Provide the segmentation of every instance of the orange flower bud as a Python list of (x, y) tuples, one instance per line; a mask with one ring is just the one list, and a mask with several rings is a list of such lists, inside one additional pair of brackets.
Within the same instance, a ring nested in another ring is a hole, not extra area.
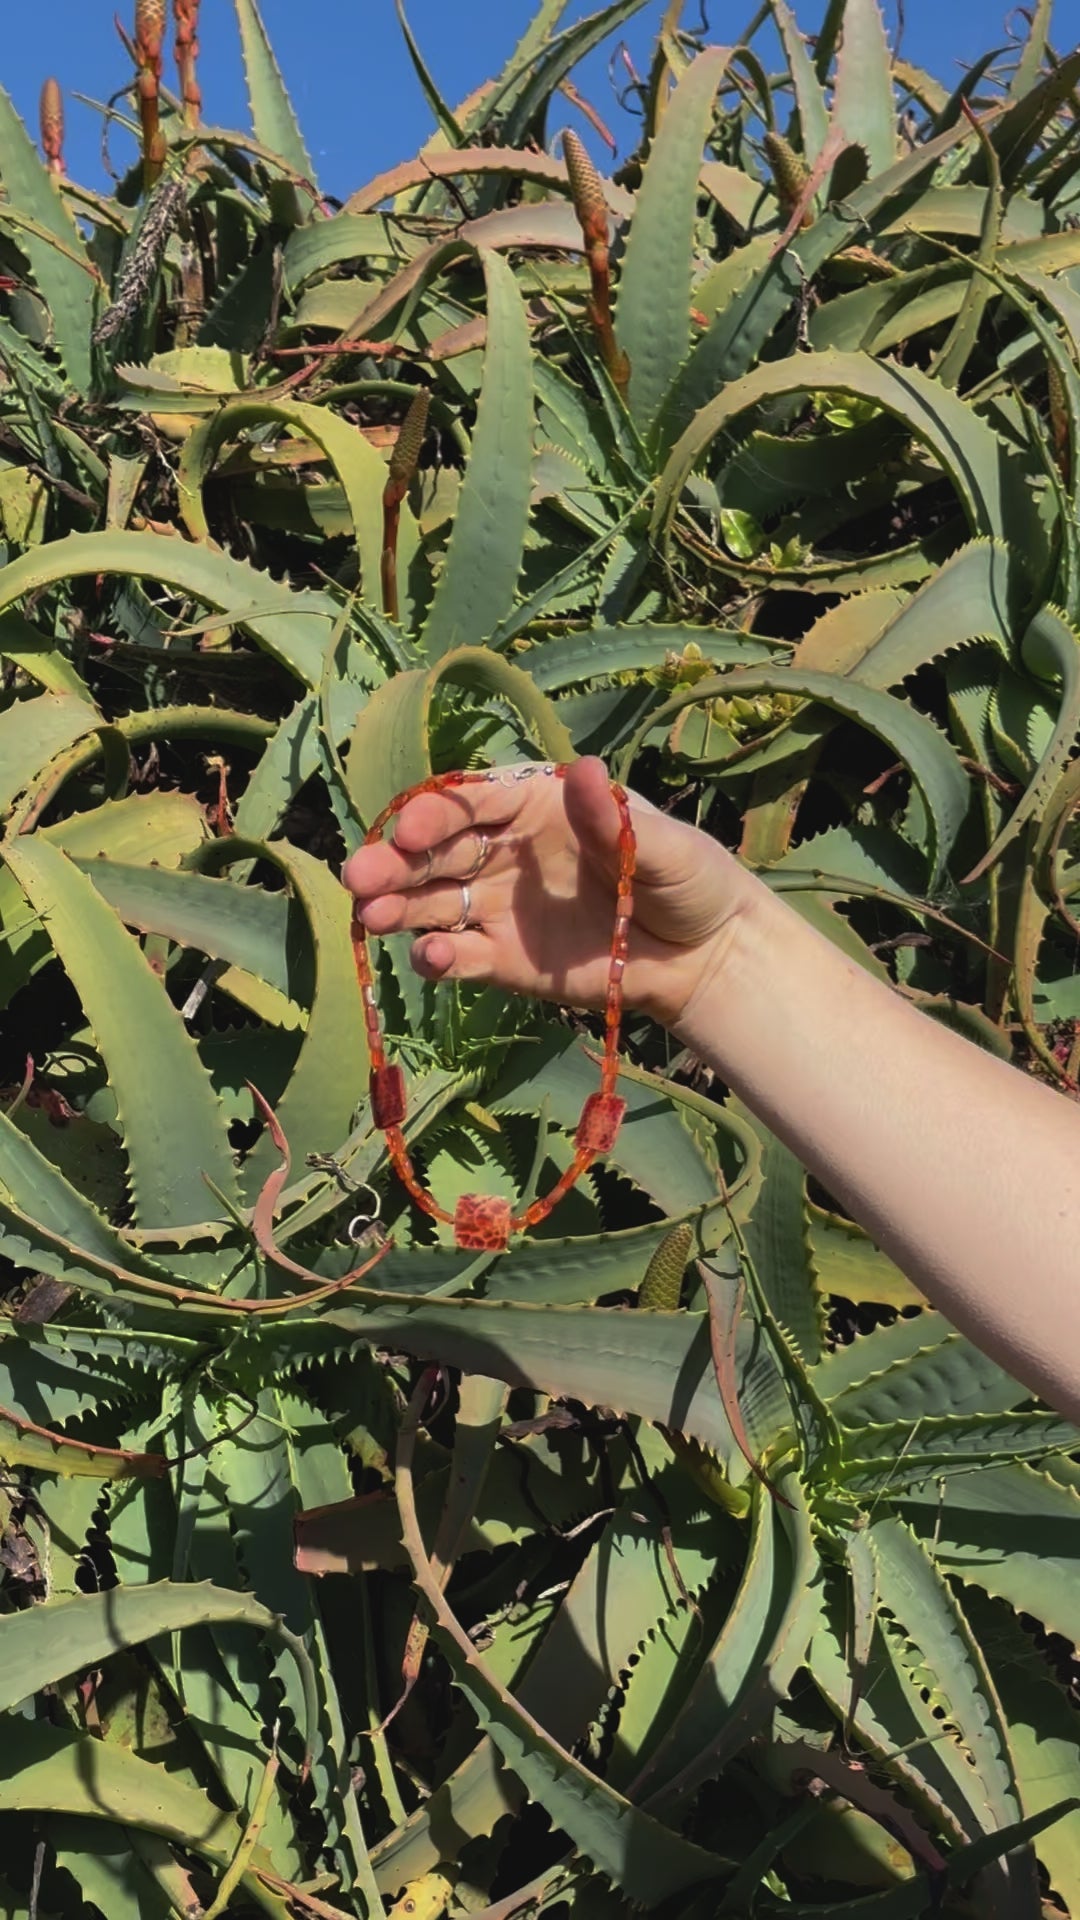
[(62, 93), (59, 84), (55, 78), (51, 76), (45, 80), (40, 96), (40, 124), (41, 144), (50, 171), (59, 174), (63, 172), (63, 160), (62, 153), (64, 130), (64, 117)]

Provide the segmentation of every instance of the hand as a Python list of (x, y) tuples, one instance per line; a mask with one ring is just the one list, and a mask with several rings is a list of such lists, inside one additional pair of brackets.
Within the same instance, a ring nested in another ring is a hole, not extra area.
[[(377, 935), (411, 929), (419, 932), (411, 962), (421, 976), (495, 984), (514, 992), (593, 1009), (604, 1004), (615, 897), (618, 821), (602, 761), (590, 758), (575, 762), (561, 780), (538, 774), (515, 784), (480, 783), (414, 798), (395, 819), (393, 841), (361, 849), (346, 862), (342, 880), (360, 902), (364, 926)], [(710, 837), (663, 814), (637, 795), (629, 795), (638, 845), (634, 912), (624, 984), (625, 1000), (667, 1026), (676, 1025), (721, 960), (732, 924), (761, 885)], [(470, 886), (469, 926), (450, 933), (462, 913), (462, 883), (484, 856)]]

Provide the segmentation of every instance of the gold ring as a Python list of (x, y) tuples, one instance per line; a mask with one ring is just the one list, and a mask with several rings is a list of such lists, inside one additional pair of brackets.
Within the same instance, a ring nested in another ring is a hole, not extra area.
[(478, 875), (489, 857), (491, 846), (490, 838), (485, 830), (477, 828), (477, 852), (471, 865), (461, 877), (466, 881), (473, 879)]

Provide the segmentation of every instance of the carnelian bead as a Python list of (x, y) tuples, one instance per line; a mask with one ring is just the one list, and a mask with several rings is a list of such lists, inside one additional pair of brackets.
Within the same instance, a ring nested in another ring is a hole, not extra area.
[(453, 1222), (455, 1243), (460, 1248), (468, 1250), (498, 1252), (503, 1250), (508, 1246), (511, 1227), (511, 1204), (509, 1200), (496, 1195), (464, 1194), (458, 1200)]
[(626, 1101), (615, 1095), (599, 1092), (589, 1096), (584, 1105), (574, 1138), (575, 1147), (584, 1153), (606, 1153), (614, 1145), (626, 1107)]
[(403, 1070), (399, 1064), (382, 1064), (373, 1068), (369, 1077), (369, 1093), (373, 1122), (376, 1128), (384, 1131), (391, 1127), (399, 1127), (406, 1117), (406, 1090)]

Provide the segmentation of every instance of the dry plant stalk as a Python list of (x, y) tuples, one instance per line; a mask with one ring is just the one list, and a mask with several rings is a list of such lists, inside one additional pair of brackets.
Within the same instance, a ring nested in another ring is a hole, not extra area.
[(162, 48), (165, 30), (165, 0), (136, 0), (134, 45), (137, 67), (137, 87), (142, 137), (144, 190), (149, 191), (161, 173), (165, 158), (165, 141), (159, 118), (160, 87), (162, 67)]
[(64, 174), (63, 150), (64, 124), (63, 98), (58, 81), (50, 75), (43, 84), (40, 99), (40, 130), (41, 144), (49, 172), (58, 177)]
[(418, 388), (409, 408), (389, 460), (388, 476), (383, 495), (383, 540), (381, 556), (381, 581), (384, 612), (395, 621), (399, 619), (397, 580), (397, 546), (401, 506), (416, 471), (427, 425), (430, 397), (428, 389)]
[(611, 312), (607, 206), (600, 177), (580, 138), (571, 130), (564, 134), (563, 148), (574, 207), (582, 232), (591, 285), (591, 298), (588, 309), (605, 367), (616, 389), (624, 394), (629, 381), (630, 369), (628, 358), (616, 342)]
[(176, 32), (174, 48), (185, 126), (194, 129), (200, 124), (202, 111), (202, 97), (196, 74), (196, 64), (199, 48), (197, 33), (200, 0), (172, 0)]

